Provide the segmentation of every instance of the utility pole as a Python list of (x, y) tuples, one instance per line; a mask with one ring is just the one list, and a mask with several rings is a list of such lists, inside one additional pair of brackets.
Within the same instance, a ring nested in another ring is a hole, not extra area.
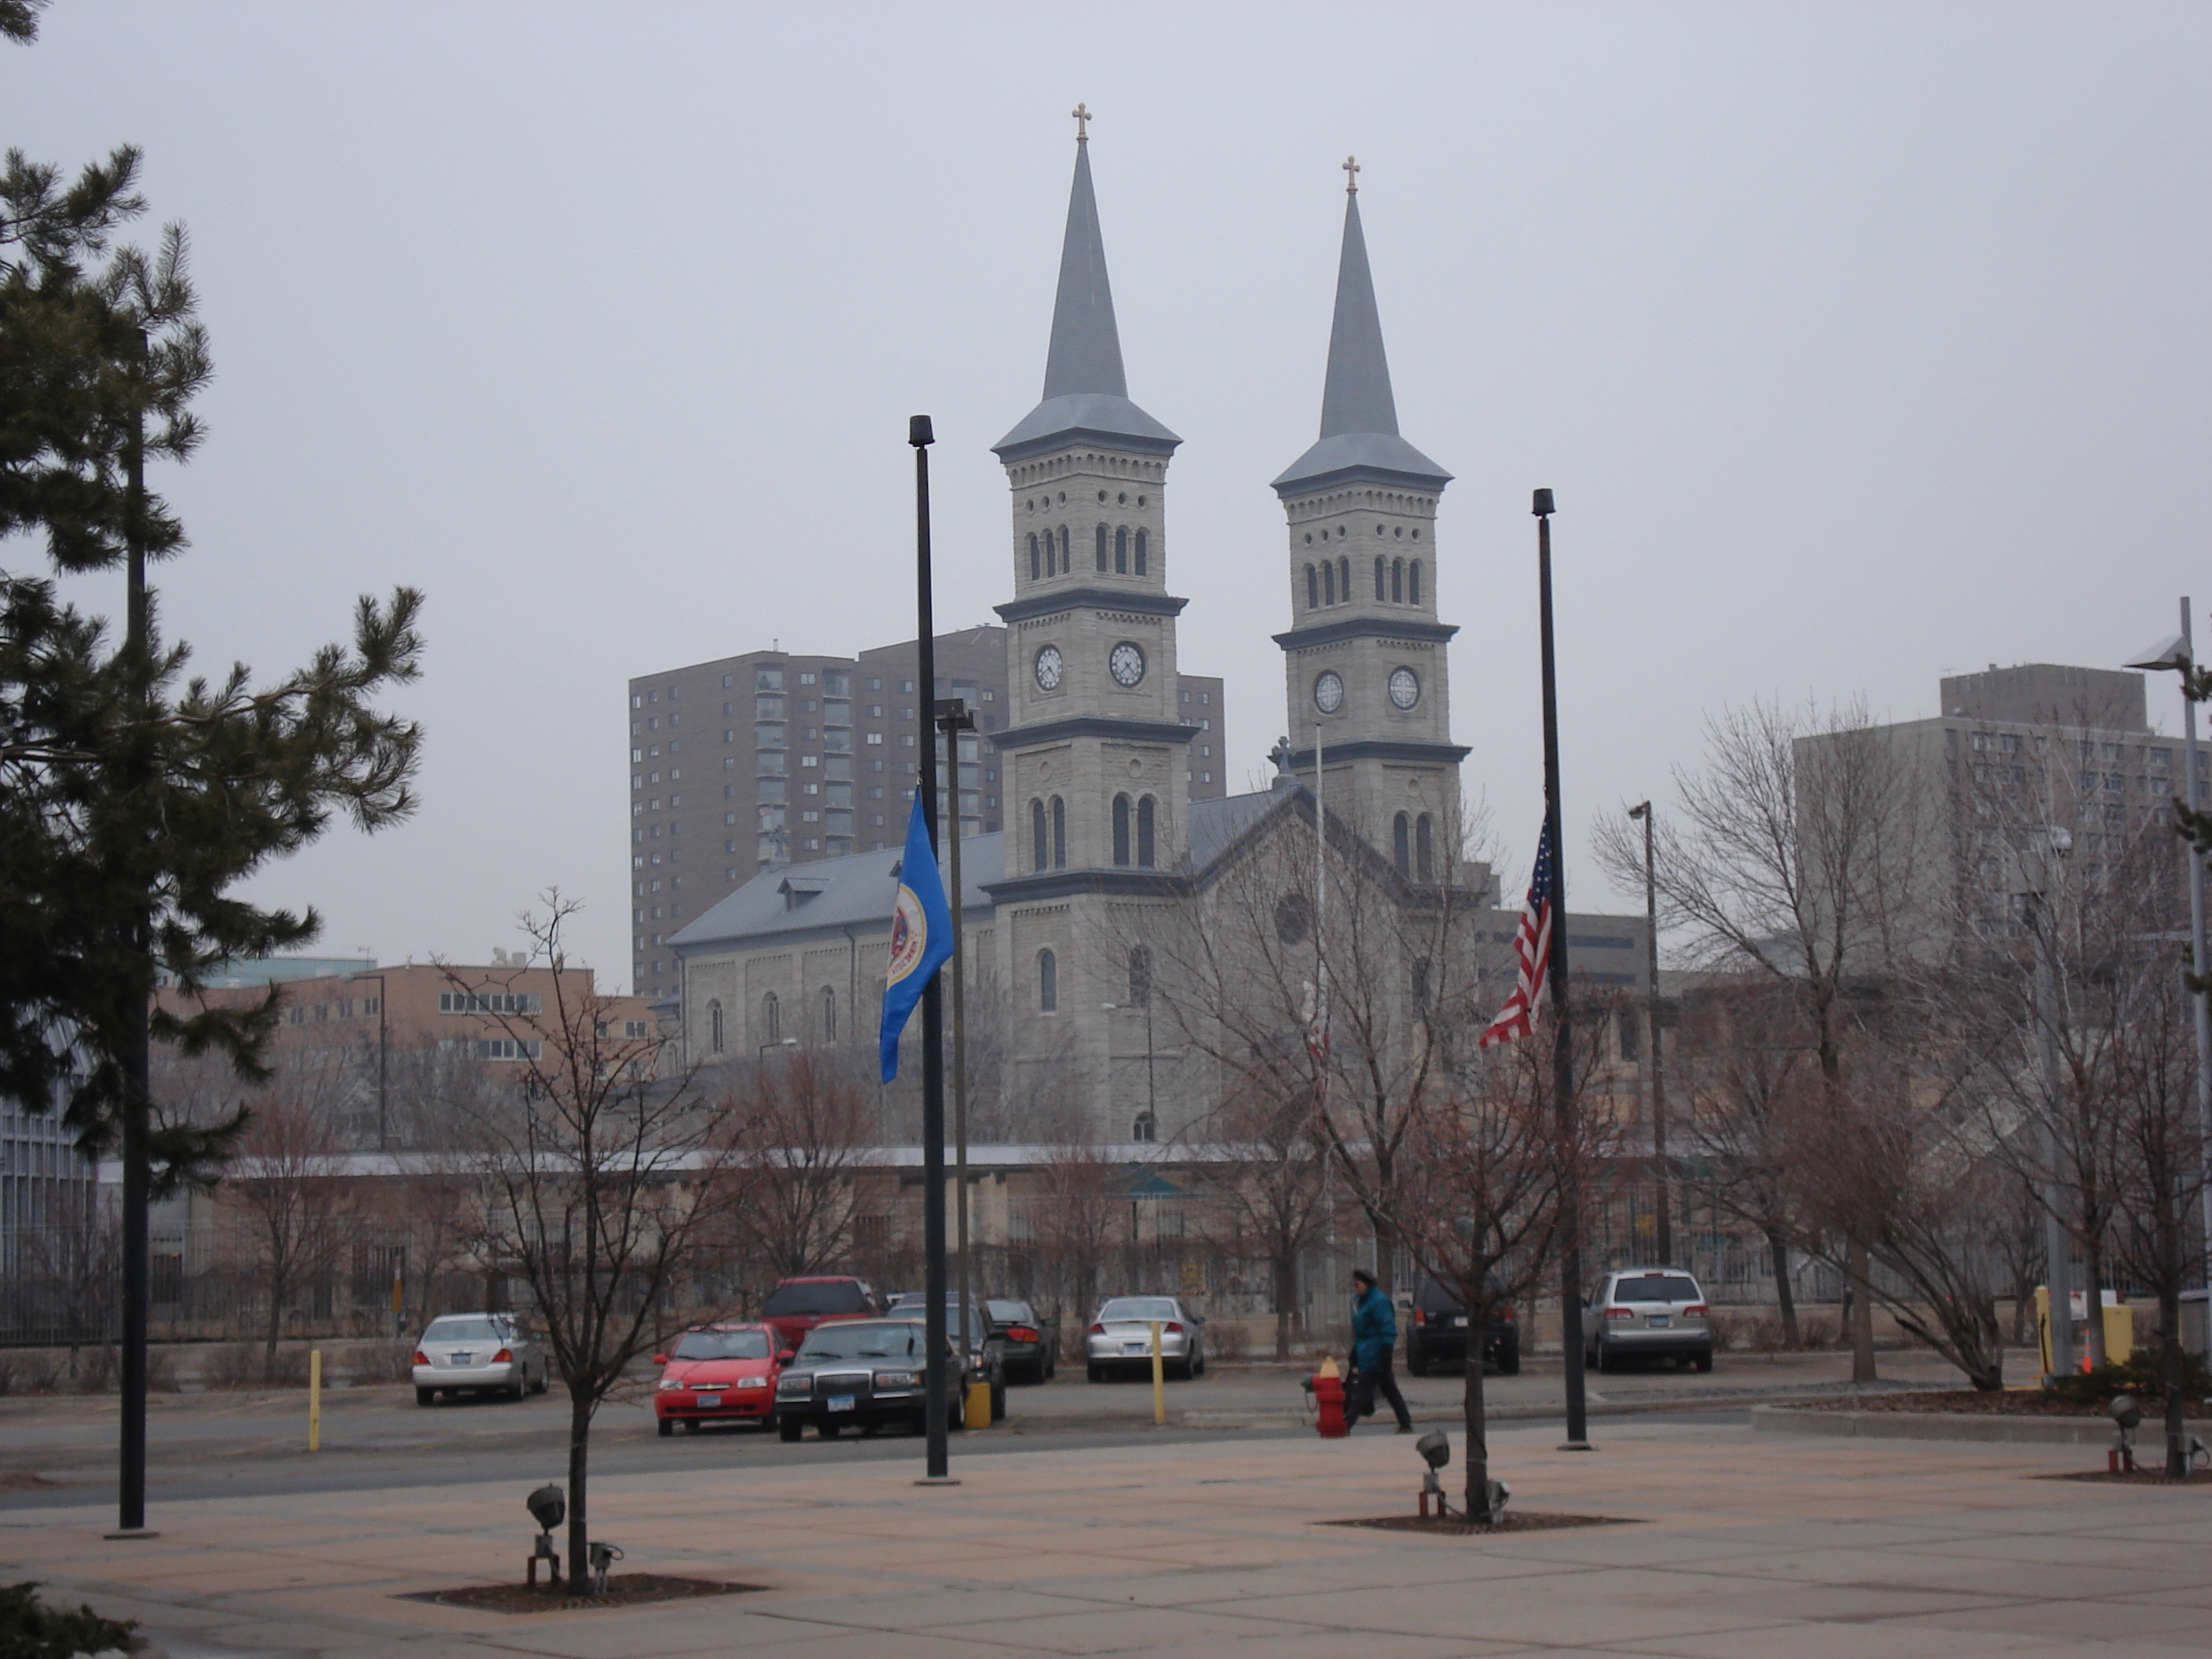
[(1647, 1053), (1645, 1062), (1650, 1079), (1652, 1159), (1656, 1184), (1656, 1246), (1660, 1266), (1674, 1266), (1671, 1230), (1671, 1168), (1666, 1148), (1666, 1126), (1656, 911), (1653, 805), (1649, 799), (1629, 811), (1631, 820), (1641, 820), (1644, 826), (1648, 945)]
[(932, 696), (935, 727), (944, 734), (949, 776), (949, 878), (953, 951), (944, 969), (952, 975), (956, 1238), (960, 1341), (963, 1357), (969, 1335), (971, 1304), (970, 1230), (967, 1125), (968, 1091), (965, 1058), (964, 981), (962, 849), (958, 734), (975, 730), (975, 717), (963, 698), (938, 700)]

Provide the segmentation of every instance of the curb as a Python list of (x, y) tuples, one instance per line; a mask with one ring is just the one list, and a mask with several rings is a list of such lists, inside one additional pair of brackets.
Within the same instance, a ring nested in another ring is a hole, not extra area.
[[(2114, 1430), (2108, 1419), (2044, 1418), (1951, 1413), (1921, 1413), (1818, 1410), (1756, 1405), (1749, 1413), (1753, 1431), (1814, 1437), (1942, 1440), (2057, 1445), (2112, 1445)], [(2202, 1435), (2212, 1433), (2212, 1424), (2191, 1419), (2188, 1431)], [(2152, 1420), (2147, 1417), (2141, 1434), (2154, 1431)]]

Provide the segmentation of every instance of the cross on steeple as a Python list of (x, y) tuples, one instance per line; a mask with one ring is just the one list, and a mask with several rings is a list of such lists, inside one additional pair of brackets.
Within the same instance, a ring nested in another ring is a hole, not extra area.
[(1354, 156), (1348, 155), (1346, 161), (1341, 166), (1347, 174), (1347, 193), (1356, 194), (1358, 189), (1357, 176), (1361, 170)]
[(1093, 118), (1084, 102), (1079, 102), (1071, 114), (1079, 123), (1079, 143), (1087, 142), (1087, 122)]

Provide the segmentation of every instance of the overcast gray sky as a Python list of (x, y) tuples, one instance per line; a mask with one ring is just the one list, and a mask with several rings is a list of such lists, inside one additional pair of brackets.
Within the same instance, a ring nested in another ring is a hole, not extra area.
[(1696, 760), (1705, 714), (1754, 696), (1866, 699), (1899, 719), (1934, 714), (1940, 674), (2027, 659), (2112, 665), (2171, 628), (2178, 594), (2212, 595), (2206, 561), (2212, 9), (2200, 4), (920, 5), (189, 4), (58, 0), (35, 47), (0, 49), (0, 140), (70, 167), (124, 140), (144, 146), (155, 216), (188, 224), (218, 368), (200, 457), (163, 479), (196, 544), (161, 580), (167, 622), (212, 668), (237, 657), (273, 674), (341, 629), (353, 594), (406, 580), (428, 591), (428, 672), (404, 701), (429, 731), (418, 817), (373, 840), (343, 831), (254, 884), (258, 896), (320, 907), (327, 951), (483, 960), (549, 884), (587, 901), (579, 945), (615, 986), (628, 983), (625, 680), (633, 674), (767, 646), (847, 653), (911, 633), (909, 413), (935, 416), (939, 622), (982, 622), (1011, 589), (1004, 478), (988, 447), (1037, 399), (1079, 98), (1097, 112), (1092, 153), (1132, 397), (1187, 440), (1170, 474), (1168, 550), (1187, 667), (1227, 676), (1231, 785), (1261, 781), (1283, 714), (1284, 525), (1268, 483), (1315, 435), (1348, 151), (1361, 159), (1364, 213), (1405, 434), (1455, 475), (1438, 526), (1438, 611), (1463, 629), (1450, 653), (1454, 726), (1517, 879), (1541, 812), (1530, 488), (1554, 488), (1571, 902), (1612, 905), (1586, 851), (1592, 811), (1664, 791), (1669, 768)]

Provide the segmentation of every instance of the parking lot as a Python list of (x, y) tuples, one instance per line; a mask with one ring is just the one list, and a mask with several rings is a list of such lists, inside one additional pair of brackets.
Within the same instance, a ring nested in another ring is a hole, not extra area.
[[(324, 1395), (320, 1451), (306, 1453), (307, 1401), (303, 1390), (155, 1395), (149, 1404), (149, 1490), (153, 1500), (463, 1481), (531, 1484), (562, 1474), (569, 1408), (557, 1385), (551, 1394), (520, 1401), (469, 1400), (418, 1408), (407, 1386), (337, 1389)], [(1216, 1364), (1200, 1379), (1166, 1384), (1167, 1427), (1154, 1428), (1151, 1384), (1140, 1380), (1092, 1384), (1065, 1367), (1049, 1384), (1010, 1388), (1005, 1423), (956, 1437), (955, 1459), (1029, 1447), (1114, 1443), (1140, 1435), (1191, 1443), (1305, 1432), (1304, 1366)], [(112, 1396), (39, 1396), (0, 1400), (0, 1510), (79, 1504), (113, 1483), (118, 1404)], [(617, 1474), (665, 1468), (823, 1464), (919, 1456), (919, 1443), (900, 1433), (787, 1445), (756, 1429), (714, 1427), (661, 1440), (654, 1433), (647, 1382), (603, 1407), (593, 1431), (594, 1469)], [(1724, 1356), (1710, 1376), (1660, 1368), (1589, 1379), (1593, 1419), (1656, 1410), (1735, 1413), (1758, 1401), (1831, 1390), (1849, 1378), (1847, 1355)], [(1562, 1388), (1557, 1356), (1533, 1356), (1519, 1376), (1486, 1378), (1490, 1410), (1507, 1422), (1556, 1415)], [(1456, 1421), (1464, 1383), (1457, 1374), (1399, 1379), (1417, 1421)], [(1884, 1379), (1926, 1386), (1952, 1384), (1957, 1374), (1929, 1353), (1906, 1351), (1881, 1356)]]

